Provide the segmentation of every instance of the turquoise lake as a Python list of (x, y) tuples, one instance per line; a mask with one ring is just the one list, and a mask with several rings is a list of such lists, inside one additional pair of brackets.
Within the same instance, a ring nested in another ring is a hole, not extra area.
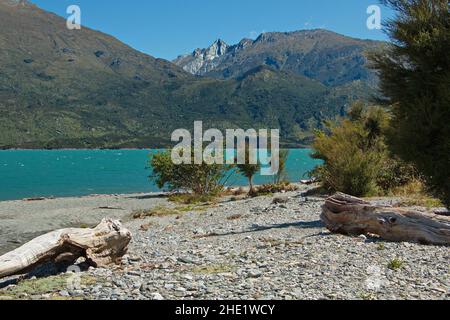
[[(147, 177), (152, 173), (147, 164), (150, 151), (145, 150), (12, 150), (0, 151), (0, 200), (13, 200), (34, 197), (56, 197), (79, 196), (94, 194), (136, 193), (160, 191)], [(320, 161), (310, 158), (310, 149), (291, 149), (287, 165), (287, 173), (290, 181), (298, 181), (305, 178), (305, 173), (314, 168)], [(234, 176), (229, 180), (228, 185), (246, 185), (246, 180), (239, 176)], [(256, 176), (255, 183), (259, 184), (272, 181), (272, 177), (266, 177)]]

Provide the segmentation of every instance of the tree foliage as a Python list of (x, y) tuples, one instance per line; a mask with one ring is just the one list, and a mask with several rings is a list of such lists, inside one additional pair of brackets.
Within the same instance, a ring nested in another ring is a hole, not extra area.
[(248, 179), (249, 187), (249, 193), (250, 195), (254, 193), (253, 178), (261, 168), (261, 163), (260, 165), (259, 159), (256, 164), (251, 163), (250, 158), (250, 153), (248, 144), (246, 144), (245, 151), (245, 163), (241, 164), (237, 164), (236, 166), (238, 173), (239, 173)]
[(214, 195), (223, 190), (223, 188), (229, 173), (229, 167), (225, 165), (211, 164), (206, 164), (204, 161), (201, 165), (193, 164), (183, 164), (177, 165), (173, 163), (171, 156), (171, 151), (164, 151), (152, 155), (150, 159), (150, 165), (152, 169), (152, 174), (150, 177), (157, 185), (160, 189), (166, 187), (170, 190), (178, 190), (192, 192), (197, 195)]
[(448, 0), (383, 0), (382, 3), (394, 9), (397, 13), (396, 17), (386, 23), (387, 32), (393, 43), (380, 52), (372, 53), (371, 58), (373, 67), (379, 71), (381, 91), (392, 111), (392, 129), (389, 135), (388, 143), (392, 151), (406, 161), (413, 163), (423, 176), (429, 189), (446, 204), (450, 206), (450, 21), (449, 4)]
[[(324, 161), (323, 165), (318, 166), (311, 174), (319, 179), (327, 190), (344, 192), (356, 196), (366, 196), (384, 193), (393, 188), (408, 182), (413, 176), (413, 169), (390, 157), (385, 141), (385, 133), (389, 125), (389, 115), (382, 107), (372, 107), (365, 110), (361, 103), (355, 103), (349, 111), (350, 119), (344, 119), (339, 122), (327, 122), (327, 131), (318, 131), (313, 146), (313, 157)], [(403, 171), (407, 166), (408, 170)]]
[(274, 182), (275, 184), (279, 184), (283, 182), (288, 181), (289, 177), (288, 176), (286, 164), (289, 157), (289, 149), (281, 149), (279, 152), (279, 168), (278, 172), (274, 177)]

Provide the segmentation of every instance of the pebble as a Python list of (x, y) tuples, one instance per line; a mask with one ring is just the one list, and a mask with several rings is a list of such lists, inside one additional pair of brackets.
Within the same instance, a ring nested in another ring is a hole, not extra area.
[(359, 238), (358, 239), (364, 242), (368, 239), (367, 238), (365, 235), (361, 235), (357, 237)]
[(258, 278), (262, 276), (262, 272), (261, 272), (257, 270), (252, 270), (250, 271), (249, 271), (248, 275), (250, 276), (248, 277), (254, 278)]
[(156, 292), (157, 293), (153, 293), (152, 296), (152, 298), (155, 300), (164, 300), (164, 298), (161, 294)]

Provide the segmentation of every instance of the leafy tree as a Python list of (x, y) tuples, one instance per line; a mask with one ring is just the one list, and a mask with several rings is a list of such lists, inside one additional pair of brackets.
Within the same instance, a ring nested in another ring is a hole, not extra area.
[(348, 110), (348, 115), (351, 121), (357, 121), (361, 120), (364, 110), (365, 107), (363, 102), (361, 101), (357, 101), (353, 103), (349, 111)]
[(150, 164), (152, 171), (151, 179), (153, 179), (159, 188), (167, 187), (171, 190), (179, 190), (190, 191), (197, 195), (212, 195), (216, 194), (222, 190), (227, 178), (229, 174), (229, 166), (214, 164), (210, 165), (203, 162), (201, 165), (193, 164), (183, 164), (177, 165), (173, 163), (171, 156), (171, 151), (164, 151), (152, 155), (150, 159)]
[(381, 0), (382, 3), (394, 9), (397, 13), (396, 17), (386, 22), (386, 30), (392, 41), (388, 47), (371, 55), (373, 67), (379, 71), (381, 91), (392, 112), (392, 129), (389, 135), (388, 143), (392, 151), (405, 161), (413, 163), (424, 178), (428, 188), (448, 206), (450, 206), (450, 23), (449, 0)]

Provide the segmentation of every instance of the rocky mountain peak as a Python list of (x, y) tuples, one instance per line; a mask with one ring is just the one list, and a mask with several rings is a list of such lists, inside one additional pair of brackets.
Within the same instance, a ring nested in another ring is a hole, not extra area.
[(280, 71), (286, 71), (318, 81), (327, 86), (339, 86), (358, 80), (362, 80), (372, 85), (376, 83), (376, 75), (366, 67), (365, 52), (381, 44), (378, 42), (352, 38), (322, 29), (310, 29), (286, 32), (264, 32), (254, 40), (245, 38), (235, 45), (228, 45), (220, 39), (214, 42), (210, 47), (203, 49), (197, 49), (194, 54), (178, 58), (173, 62), (186, 71), (196, 75), (205, 76), (222, 79), (242, 77), (246, 72), (260, 66), (268, 66)]
[(202, 53), (205, 59), (210, 61), (225, 54), (226, 53), (229, 46), (222, 40), (218, 38), (211, 46), (204, 50), (203, 51)]
[(201, 74), (208, 71), (214, 67), (214, 60), (228, 53), (230, 46), (220, 38), (212, 43), (208, 48), (202, 49), (198, 48), (190, 55), (181, 56), (177, 58), (174, 62), (179, 65), (182, 65), (184, 70), (190, 73), (195, 74)]
[(12, 7), (19, 7), (32, 6), (32, 4), (27, 0), (0, 0), (0, 4), (3, 4)]
[(370, 96), (374, 91), (367, 87), (362, 50), (365, 44), (358, 40), (331, 36), (325, 41), (308, 41), (305, 37), (294, 34), (272, 33), (277, 42), (257, 43), (247, 38), (232, 47), (219, 39), (206, 48), (197, 50), (179, 59), (181, 67), (190, 72), (208, 77), (194, 77), (168, 62), (140, 53), (111, 36), (85, 27), (75, 32), (64, 27), (66, 19), (20, 1), (16, 6), (6, 5), (10, 0), (0, 0), (0, 148), (82, 148), (167, 147), (172, 130), (191, 126), (194, 121), (201, 120), (210, 127), (221, 128), (249, 126), (279, 128), (285, 142), (294, 145), (309, 143), (312, 129), (320, 125), (325, 118), (333, 118), (344, 110), (349, 101)]

